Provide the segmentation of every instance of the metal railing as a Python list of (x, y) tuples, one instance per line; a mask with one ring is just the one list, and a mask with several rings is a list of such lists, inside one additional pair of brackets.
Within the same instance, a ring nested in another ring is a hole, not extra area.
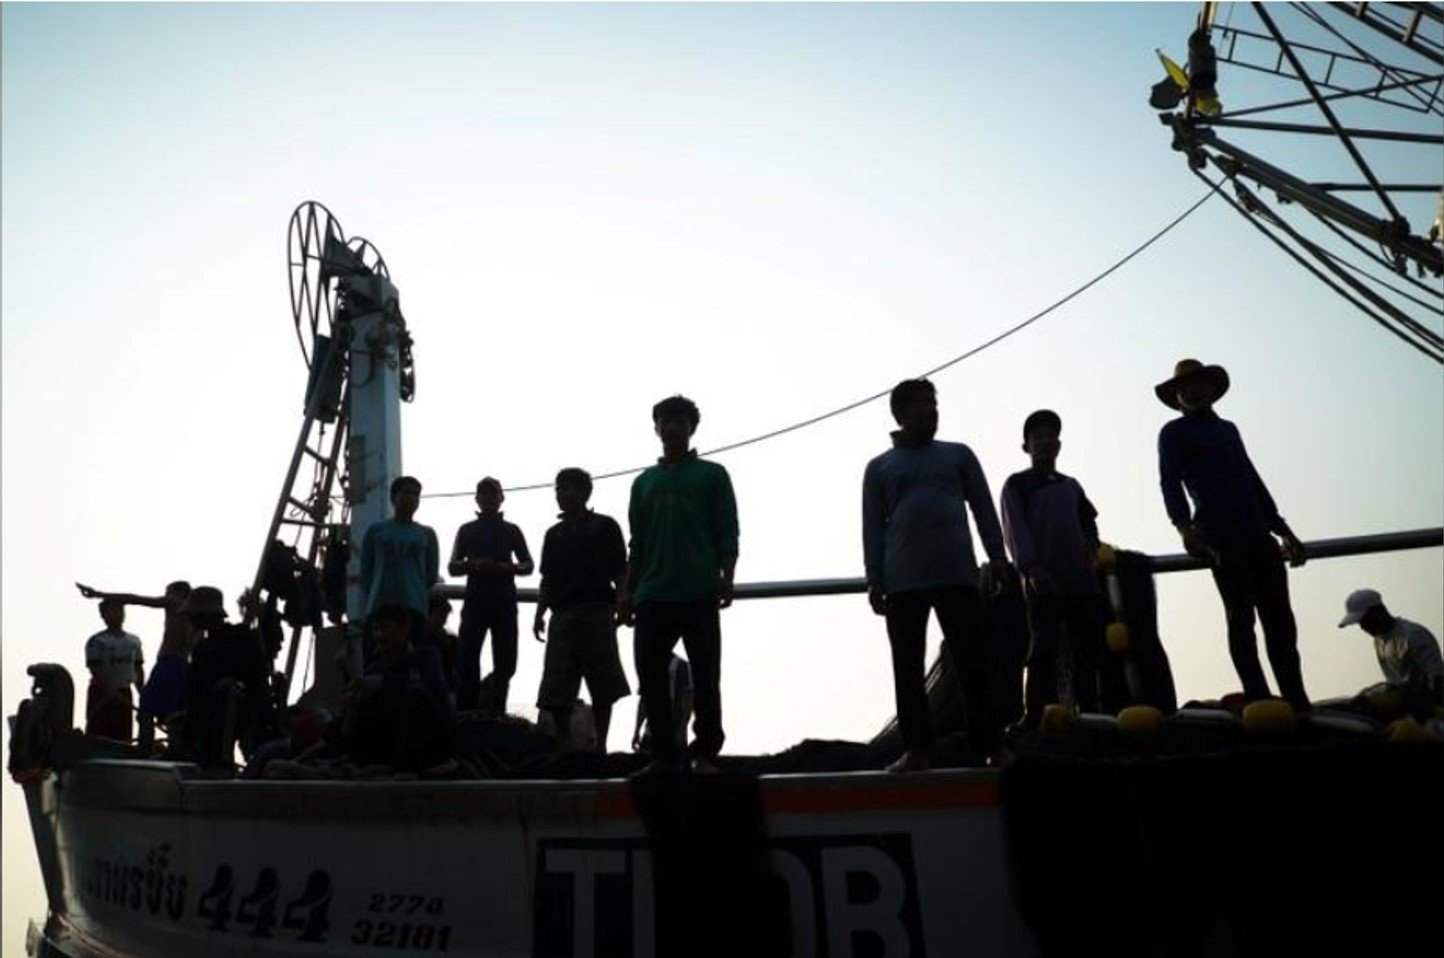
[[(1304, 543), (1307, 558), (1311, 560), (1366, 555), (1444, 546), (1444, 526), (1397, 532), (1316, 540)], [(760, 599), (859, 594), (866, 593), (866, 580), (859, 577), (792, 580), (768, 582), (740, 583), (735, 587), (735, 599)], [(1206, 562), (1183, 553), (1150, 556), (1151, 569), (1156, 574), (1186, 571), (1207, 568)], [(465, 585), (448, 583), (434, 587), (433, 593), (457, 600), (464, 599)], [(522, 587), (517, 589), (519, 602), (534, 603), (537, 597), (536, 587)]]

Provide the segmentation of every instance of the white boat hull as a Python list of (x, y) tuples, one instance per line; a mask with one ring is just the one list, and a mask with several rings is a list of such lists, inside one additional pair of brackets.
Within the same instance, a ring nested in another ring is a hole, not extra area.
[[(26, 784), (42, 856), (54, 837), (50, 943), (72, 956), (358, 956), (444, 954), (479, 958), (593, 957), (655, 958), (659, 955), (652, 852), (625, 781), (499, 782), (206, 781), (192, 777), (190, 767), (148, 762), (92, 761)], [(901, 777), (871, 773), (762, 778), (768, 859), (787, 918), (785, 953), (795, 957), (1008, 955), (1035, 954), (1032, 938), (1010, 896), (996, 775), (980, 769)], [(747, 921), (747, 916), (717, 915), (718, 922)]]

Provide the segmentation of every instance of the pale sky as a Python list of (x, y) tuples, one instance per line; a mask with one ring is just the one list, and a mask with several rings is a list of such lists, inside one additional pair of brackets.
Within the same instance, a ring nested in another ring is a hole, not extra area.
[[(84, 689), (83, 640), (102, 625), (71, 583), (156, 594), (173, 578), (221, 587), (230, 602), (253, 575), (299, 424), (305, 373), (290, 315), (284, 242), (292, 209), (315, 198), (384, 254), (416, 342), (417, 400), (403, 410), (404, 466), (432, 493), (469, 491), (487, 473), (509, 486), (548, 482), (566, 464), (603, 472), (652, 461), (651, 403), (681, 391), (701, 405), (700, 449), (767, 432), (879, 391), (982, 343), (1105, 270), (1204, 194), (1147, 103), (1160, 47), (1182, 61), (1195, 5), (258, 5), (59, 6), (3, 5), (3, 710), (9, 716), (28, 691), (27, 664), (59, 661)], [(1218, 411), (1236, 423), (1285, 516), (1304, 540), (1439, 526), (1444, 519), (1441, 370), (1327, 292), (1216, 199), (1103, 284), (1006, 342), (938, 375), (942, 437), (973, 446), (994, 490), (1026, 464), (1018, 432), (1028, 411), (1051, 406), (1064, 418), (1061, 470), (1079, 478), (1098, 507), (1104, 539), (1146, 553), (1178, 552), (1156, 485), (1156, 431), (1172, 416), (1151, 391), (1185, 355), (1226, 366), (1235, 384)], [(723, 694), (728, 753), (777, 752), (807, 737), (865, 740), (894, 712), (884, 623), (853, 597), (745, 602), (723, 614)], [(742, 582), (861, 575), (860, 477), (893, 428), (883, 401), (806, 430), (722, 456), (738, 490)], [(1351, 588), (1377, 587), (1394, 610), (1444, 634), (1444, 560), (1439, 550), (1312, 563), (1290, 574), (1307, 685), (1314, 698), (1348, 694), (1380, 677), (1367, 637), (1335, 626)], [(1219, 603), (1206, 574), (1160, 577), (1161, 632), (1182, 698), (1215, 697), (1235, 688)], [(22, 954), (24, 919), (45, 913), (19, 788), (4, 786), (4, 957)], [(550, 492), (515, 493), (504, 508), (537, 551), (556, 510)], [(419, 515), (448, 545), (472, 506), (468, 497), (424, 499)], [(1242, 141), (1280, 165), (1324, 159), (1323, 145), (1260, 135)], [(543, 652), (524, 630), (512, 703), (531, 713)], [(1438, 180), (1438, 154), (1390, 154), (1391, 176)], [(1264, 80), (1223, 68), (1225, 104), (1269, 96)], [(599, 483), (592, 505), (624, 519), (629, 479)], [(134, 609), (127, 621), (154, 660), (161, 615)], [(619, 704), (611, 745), (624, 748), (636, 699)], [(1432, 197), (1408, 212), (1432, 217)]]

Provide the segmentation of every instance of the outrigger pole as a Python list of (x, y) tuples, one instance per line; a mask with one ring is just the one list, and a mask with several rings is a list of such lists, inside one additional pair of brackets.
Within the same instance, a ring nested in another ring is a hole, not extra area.
[[(1444, 4), (1289, 5), (1334, 46), (1309, 45), (1287, 37), (1264, 3), (1249, 4), (1262, 27), (1261, 32), (1216, 22), (1217, 4), (1205, 2), (1188, 43), (1189, 58), (1186, 70), (1161, 55), (1170, 78), (1155, 86), (1149, 102), (1161, 110), (1159, 120), (1171, 129), (1174, 149), (1185, 154), (1191, 169), (1218, 191), (1220, 186), (1202, 172), (1211, 165), (1233, 184), (1240, 199), (1231, 202), (1252, 223), (1364, 313), (1437, 362), (1444, 362), (1444, 338), (1435, 329), (1444, 309), (1437, 281), (1444, 273), (1444, 188), (1439, 180), (1389, 181), (1377, 176), (1364, 150), (1380, 143), (1423, 150), (1439, 169), (1436, 150), (1444, 144), (1437, 123), (1416, 123), (1417, 129), (1345, 125), (1334, 107), (1344, 101), (1364, 101), (1429, 120), (1444, 115), (1444, 45), (1435, 37), (1444, 17)], [(1327, 180), (1310, 181), (1220, 137), (1219, 130), (1319, 137), (1335, 140), (1358, 175), (1353, 182), (1330, 167)], [(1225, 111), (1217, 90), (1219, 62), (1299, 83), (1304, 97)], [(1263, 205), (1243, 181), (1276, 193), (1282, 205), (1304, 210), (1369, 262), (1381, 267), (1419, 293), (1402, 290), (1303, 235), (1285, 221), (1283, 214)], [(1324, 13), (1359, 22), (1395, 52), (1410, 58), (1408, 66), (1386, 62), (1327, 20)], [(1438, 193), (1440, 212), (1431, 226), (1416, 231), (1401, 211), (1399, 200), (1407, 194)], [(1260, 115), (1308, 106), (1314, 107), (1322, 123), (1276, 122)], [(1416, 311), (1393, 297), (1420, 307)]]

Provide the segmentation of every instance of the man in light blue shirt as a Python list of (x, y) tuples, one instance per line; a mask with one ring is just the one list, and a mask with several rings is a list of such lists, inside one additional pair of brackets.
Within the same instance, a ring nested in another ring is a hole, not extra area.
[(936, 389), (927, 379), (900, 382), (891, 393), (891, 409), (900, 429), (892, 433), (893, 448), (868, 462), (863, 483), (863, 537), (869, 601), (875, 613), (886, 618), (892, 653), (898, 724), (906, 751), (888, 770), (902, 772), (929, 768), (932, 733), (925, 687), (926, 626), (930, 611), (935, 612), (964, 691), (970, 752), (980, 761), (996, 746), (998, 736), (991, 714), (978, 565), (968, 523), (969, 507), (990, 563), (981, 570), (990, 592), (997, 588), (1007, 563), (1001, 528), (985, 476), (974, 453), (965, 444), (935, 441), (938, 419)]
[(434, 529), (414, 521), (422, 489), (420, 481), (410, 476), (402, 476), (393, 481), (389, 492), (395, 518), (376, 522), (367, 529), (363, 538), (361, 569), (362, 585), (365, 591), (364, 611), (368, 622), (379, 608), (394, 603), (406, 608), (417, 621), (411, 635), (426, 634), (430, 589), (439, 578), (439, 545)]

